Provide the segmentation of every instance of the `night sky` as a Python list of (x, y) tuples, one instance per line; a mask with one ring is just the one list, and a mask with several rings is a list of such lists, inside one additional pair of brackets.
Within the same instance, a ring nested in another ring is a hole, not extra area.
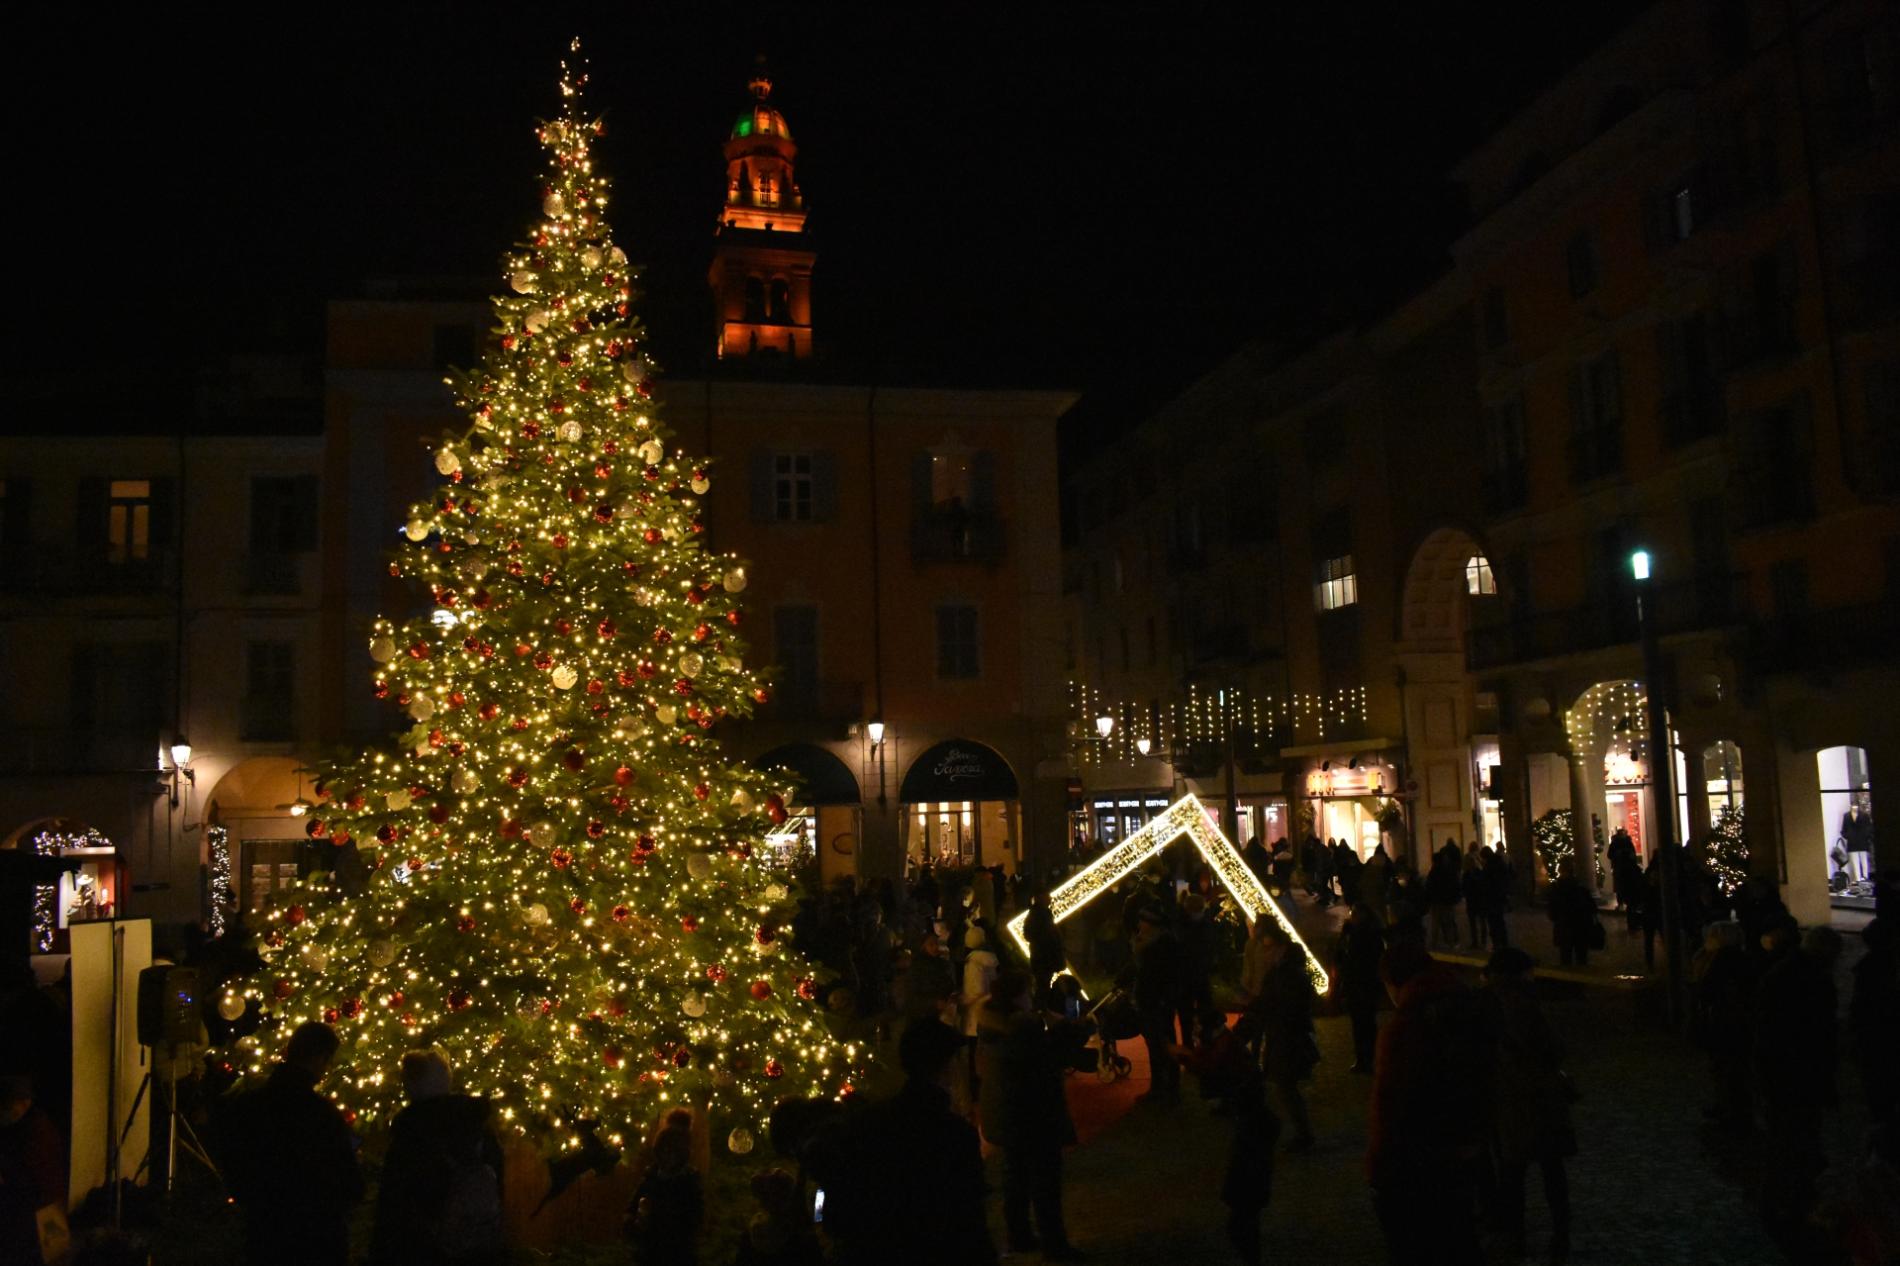
[[(555, 110), (556, 64), (573, 32), (585, 39), (621, 243), (646, 266), (644, 307), (665, 369), (693, 372), (710, 344), (704, 280), (723, 176), (719, 145), (742, 107), (753, 54), (769, 53), (820, 252), (814, 302), (820, 337), (852, 371), (888, 380), (1069, 386), (1089, 393), (1080, 428), (1093, 431), (1133, 412), (1252, 335), (1309, 340), (1432, 279), (1463, 219), (1444, 170), (1638, 6), (1604, 5), (1266, 5), (996, 6), (980, 21), (977, 6), (807, 5), (411, 6), (380, 12), (327, 5), (271, 24), (76, 17), (18, 41), (11, 85), (16, 207), (40, 216), (35, 232), (14, 235), (17, 307), (7, 352), (10, 395), (137, 382), (156, 396), (185, 390), (198, 366), (247, 350), (319, 353), (323, 299), (360, 293), (366, 277), (496, 277), (499, 254), (535, 213), (539, 158), (531, 121)], [(154, 403), (139, 410), (166, 430), (184, 405)], [(85, 342), (98, 336), (110, 351), (102, 366)]]

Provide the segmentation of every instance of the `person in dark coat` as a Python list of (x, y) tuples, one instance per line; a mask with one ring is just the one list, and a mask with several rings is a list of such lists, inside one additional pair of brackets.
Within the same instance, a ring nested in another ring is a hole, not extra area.
[(1181, 1045), (1190, 1045), (1199, 1034), (1203, 1017), (1215, 1013), (1212, 984), (1216, 953), (1216, 933), (1205, 899), (1198, 893), (1189, 892), (1182, 900), (1177, 934), (1181, 942), (1183, 973), (1182, 988), (1178, 1011)]
[(1500, 852), (1486, 845), (1480, 851), (1486, 888), (1485, 901), (1488, 932), (1492, 948), (1504, 948), (1510, 944), (1506, 916), (1510, 900), (1511, 868)]
[(1259, 1266), (1262, 1249), (1260, 1218), (1270, 1202), (1275, 1150), (1281, 1130), (1280, 1122), (1267, 1103), (1265, 1091), (1258, 1073), (1250, 1069), (1236, 1080), (1225, 1098), (1234, 1126), (1220, 1195), (1229, 1212), (1228, 1238), (1244, 1266)]
[(703, 1180), (692, 1164), (693, 1113), (685, 1108), (668, 1110), (645, 1149), (645, 1170), (629, 1204), (626, 1228), (638, 1266), (696, 1266), (698, 1238), (705, 1216)]
[(1483, 868), (1483, 857), (1473, 848), (1463, 859), (1460, 877), (1461, 891), (1465, 908), (1468, 938), (1473, 949), (1483, 949), (1487, 943), (1490, 921), (1488, 906), (1489, 884)]
[(1850, 1048), (1864, 1088), (1873, 1127), (1886, 1130), (1891, 1144), (1900, 1145), (1900, 1068), (1896, 1067), (1896, 1053), (1900, 1053), (1900, 927), (1892, 914), (1879, 914), (1862, 932), (1867, 951), (1853, 969), (1854, 988), (1851, 995), (1848, 1022)]
[(1809, 929), (1796, 950), (1788, 951), (1764, 971), (1757, 988), (1754, 1022), (1754, 1053), (1765, 1118), (1762, 1203), (1769, 1224), (1788, 1231), (1801, 1226), (1812, 1207), (1815, 1179), (1826, 1167), (1822, 1128), (1823, 1111), (1837, 1105), (1838, 1019), (1833, 967), (1841, 946), (1839, 934), (1824, 926)]
[(1606, 857), (1610, 868), (1617, 909), (1631, 909), (1640, 902), (1641, 865), (1632, 837), (1620, 826), (1613, 834), (1606, 851)]
[(1534, 962), (1521, 949), (1505, 948), (1492, 954), (1483, 974), (1497, 1042), (1491, 1118), (1491, 1149), (1497, 1182), (1495, 1208), (1498, 1224), (1521, 1256), (1525, 1231), (1525, 1179), (1532, 1164), (1540, 1170), (1553, 1231), (1548, 1260), (1555, 1266), (1569, 1260), (1571, 1211), (1565, 1160), (1577, 1151), (1570, 1115), (1570, 1085), (1563, 1071), (1564, 1047), (1540, 1010), (1532, 986)]
[(1742, 949), (1739, 926), (1723, 922), (1708, 929), (1704, 946), (1691, 963), (1691, 1037), (1708, 1054), (1715, 1099), (1704, 1113), (1720, 1127), (1742, 1132), (1752, 1129), (1753, 1119), (1749, 1045), (1754, 971), (1750, 956)]
[(1150, 1063), (1151, 1086), (1142, 1099), (1165, 1103), (1179, 1102), (1181, 1069), (1169, 1049), (1174, 1043), (1174, 1028), (1185, 973), (1182, 950), (1161, 911), (1145, 908), (1140, 915), (1135, 942), (1135, 961), (1131, 969), (1132, 993)]
[(313, 1021), (298, 1027), (289, 1039), (282, 1062), (275, 1066), (262, 1086), (239, 1096), (224, 1109), (215, 1131), (217, 1158), (229, 1192), (243, 1216), (246, 1261), (254, 1266), (336, 1266), (349, 1260), (348, 1228), (351, 1208), (363, 1198), (364, 1184), (356, 1159), (357, 1142), (339, 1108), (316, 1090), (338, 1049), (339, 1039), (329, 1026)]
[(930, 1016), (948, 1021), (954, 1013), (954, 1000), (958, 994), (956, 974), (935, 932), (922, 937), (917, 953), (912, 956), (906, 976), (905, 1011), (908, 1020)]
[(1355, 1059), (1351, 1072), (1368, 1076), (1373, 1073), (1377, 1034), (1377, 1011), (1384, 989), (1379, 972), (1386, 941), (1384, 933), (1371, 909), (1356, 901), (1350, 908), (1339, 937), (1334, 956), (1335, 983), (1351, 1022)]
[(1554, 942), (1562, 965), (1586, 966), (1594, 928), (1598, 918), (1595, 899), (1578, 877), (1580, 866), (1574, 856), (1567, 860), (1562, 874), (1551, 884), (1547, 896), (1547, 913), (1552, 925)]
[(1261, 1026), (1265, 1081), (1273, 1089), (1294, 1132), (1288, 1146), (1297, 1151), (1311, 1150), (1314, 1138), (1300, 1083), (1309, 1077), (1318, 1057), (1312, 1017), (1315, 993), (1305, 956), (1276, 921), (1262, 919), (1261, 924), (1265, 971), (1265, 983), (1246, 1014)]
[(1483, 1003), (1449, 968), (1434, 961), (1421, 943), (1400, 940), (1387, 948), (1380, 971), (1396, 1010), (1379, 1035), (1370, 1108), (1366, 1174), (1388, 1247), (1389, 1261), (1398, 1266), (1433, 1266), (1481, 1262), (1476, 1219), (1476, 1200), (1487, 1140), (1493, 1049)]
[(1066, 958), (1061, 937), (1051, 910), (1047, 891), (1038, 890), (1033, 896), (1024, 922), (1024, 937), (1029, 942), (1031, 979), (1035, 999), (1039, 1005), (1048, 1005), (1052, 979), (1065, 970)]
[(1040, 1014), (1033, 1008), (1028, 980), (1017, 971), (1000, 972), (977, 1019), (980, 1078), (980, 1120), (984, 1137), (1003, 1151), (1004, 1215), (1007, 1240), (1011, 1252), (1041, 1251), (1045, 1260), (1065, 1260), (1075, 1256), (1066, 1232), (1062, 1208), (1062, 1149), (1076, 1140), (1068, 1109), (1062, 1068)]
[(1462, 855), (1454, 841), (1449, 841), (1435, 855), (1425, 881), (1426, 894), (1430, 908), (1431, 946), (1456, 949), (1459, 942), (1457, 931), (1457, 908), (1462, 898), (1461, 876)]
[(1359, 894), (1359, 875), (1363, 864), (1345, 840), (1336, 840), (1331, 843), (1332, 870), (1335, 877), (1341, 900), (1351, 903)]
[(492, 1129), (492, 1106), (483, 1098), (453, 1093), (450, 1067), (438, 1051), (408, 1051), (402, 1059), (402, 1080), (410, 1104), (394, 1117), (378, 1189), (370, 1257), (373, 1266), (398, 1266), (497, 1262), (501, 1259), (501, 1149)]
[(813, 1146), (812, 1172), (827, 1195), (823, 1219), (835, 1266), (994, 1266), (998, 1257), (984, 1215), (985, 1184), (977, 1129), (953, 1111), (948, 1087), (962, 1043), (960, 1035), (936, 1019), (922, 1019), (907, 1025), (898, 1043), (898, 1060), (907, 1080), (891, 1099), (867, 1106), (844, 1119)]
[(39, 1266), (42, 1262), (40, 1220), (43, 1216), (57, 1217), (62, 1224), (67, 1205), (67, 1165), (59, 1133), (47, 1114), (34, 1103), (32, 1079), (24, 1074), (0, 1075), (0, 1261), (28, 1266)]
[(1263, 885), (1269, 882), (1272, 856), (1260, 837), (1256, 835), (1248, 841), (1241, 851), (1242, 859), (1254, 875)]

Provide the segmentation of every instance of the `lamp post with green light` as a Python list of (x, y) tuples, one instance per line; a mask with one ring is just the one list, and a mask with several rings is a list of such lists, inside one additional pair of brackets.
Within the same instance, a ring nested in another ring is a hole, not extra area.
[(1651, 598), (1651, 554), (1640, 548), (1629, 556), (1634, 581), (1646, 692), (1650, 779), (1655, 829), (1653, 846), (1661, 868), (1661, 926), (1666, 958), (1668, 1019), (1673, 1026), (1682, 1022), (1684, 973), (1681, 940), (1681, 851), (1675, 839), (1674, 752), (1667, 712), (1664, 669)]

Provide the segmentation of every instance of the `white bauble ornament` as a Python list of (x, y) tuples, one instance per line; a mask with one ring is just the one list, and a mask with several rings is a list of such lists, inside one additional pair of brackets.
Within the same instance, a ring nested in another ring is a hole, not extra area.
[(535, 274), (531, 270), (521, 269), (513, 272), (510, 277), (510, 287), (516, 294), (526, 294), (534, 292), (537, 282)]
[(367, 958), (372, 965), (381, 968), (387, 967), (395, 961), (398, 952), (396, 944), (387, 938), (378, 938), (370, 941), (367, 948)]
[(419, 721), (427, 721), (435, 714), (435, 706), (430, 698), (426, 695), (419, 695), (412, 700), (409, 708), (410, 716)]
[(710, 485), (710, 479), (696, 476), (690, 480), (689, 487), (693, 493), (702, 495), (709, 491)]
[(479, 785), (479, 778), (472, 769), (465, 765), (457, 770), (452, 778), (452, 785), (459, 794), (467, 794), (476, 790)]
[(567, 419), (557, 429), (557, 434), (561, 440), (571, 443), (580, 440), (582, 433), (581, 423), (572, 419)]
[(412, 542), (421, 542), (429, 533), (429, 524), (424, 520), (418, 517), (407, 520), (404, 526), (404, 535)]
[(569, 665), (564, 664), (554, 667), (552, 674), (552, 680), (556, 688), (564, 690), (572, 688), (578, 680), (578, 675), (575, 669)]
[(638, 605), (649, 607), (653, 606), (658, 600), (658, 595), (649, 588), (642, 586), (636, 586), (633, 591), (634, 599)]
[(445, 477), (451, 476), (461, 470), (460, 460), (451, 449), (446, 448), (438, 451), (435, 460), (435, 466), (439, 474)]
[(693, 853), (688, 855), (687, 868), (690, 877), (696, 880), (704, 880), (712, 874), (712, 862), (709, 855), (702, 853)]
[(626, 360), (621, 363), (621, 372), (623, 377), (628, 383), (637, 385), (643, 380), (645, 375), (643, 367), (635, 360)]
[(743, 670), (743, 660), (737, 656), (727, 656), (720, 661), (724, 667), (731, 671), (738, 672)]
[(380, 663), (388, 663), (396, 656), (397, 649), (393, 639), (385, 636), (372, 638), (369, 644), (369, 653), (373, 661)]
[(696, 652), (689, 651), (679, 656), (678, 667), (682, 675), (688, 678), (697, 677), (704, 667), (704, 661), (702, 656)]
[(583, 248), (579, 255), (583, 267), (591, 271), (599, 267), (603, 259), (602, 251), (591, 245)]
[(737, 594), (746, 588), (748, 581), (744, 568), (733, 568), (726, 573), (722, 579), (723, 588), (729, 593)]
[(528, 828), (528, 837), (531, 841), (545, 845), (551, 845), (554, 837), (554, 827), (552, 823), (545, 821), (538, 821)]
[(301, 955), (310, 970), (320, 974), (326, 970), (329, 962), (329, 952), (315, 943), (307, 943), (302, 948)]
[(788, 895), (789, 891), (784, 884), (772, 883), (767, 886), (765, 893), (768, 900), (775, 901), (784, 900)]
[(750, 792), (744, 787), (734, 789), (731, 799), (731, 804), (742, 812), (749, 811), (753, 803), (753, 798)]
[(742, 1127), (733, 1130), (727, 1140), (730, 1151), (737, 1155), (747, 1155), (754, 1149), (754, 1138), (750, 1131)]
[(393, 812), (401, 812), (406, 810), (412, 805), (412, 796), (408, 790), (399, 788), (388, 793), (385, 798), (388, 809)]
[(628, 258), (623, 249), (613, 246), (608, 253), (608, 258), (616, 268), (624, 267), (627, 263)]
[(545, 926), (549, 921), (550, 916), (548, 908), (545, 904), (537, 902), (531, 904), (523, 909), (522, 914), (523, 919), (528, 925), (536, 927)]
[(241, 995), (231, 992), (227, 992), (221, 996), (217, 1008), (219, 1016), (227, 1021), (235, 1021), (243, 1015), (246, 1009), (246, 1001)]
[(674, 705), (664, 703), (656, 706), (655, 713), (656, 718), (661, 724), (670, 726), (674, 724), (678, 715), (678, 710)]
[(692, 1018), (701, 1018), (705, 1013), (707, 1008), (705, 998), (697, 992), (689, 992), (682, 1001), (681, 1007), (685, 1015)]
[(672, 542), (676, 542), (679, 538), (680, 533), (678, 528), (670, 524), (661, 527), (662, 536), (665, 541)]
[(637, 517), (638, 509), (633, 503), (623, 503), (615, 508), (615, 518), (624, 521)]
[(524, 328), (531, 334), (538, 335), (544, 331), (552, 320), (552, 314), (545, 310), (535, 310), (527, 315), (524, 319)]
[(636, 732), (639, 723), (637, 718), (631, 714), (624, 714), (615, 721), (615, 730), (618, 735), (625, 736)]
[(640, 458), (649, 465), (656, 465), (664, 458), (664, 448), (660, 441), (650, 439), (641, 444), (638, 450)]
[(562, 195), (557, 192), (548, 194), (544, 199), (543, 206), (544, 213), (551, 218), (555, 218), (564, 214), (566, 209), (565, 201)]

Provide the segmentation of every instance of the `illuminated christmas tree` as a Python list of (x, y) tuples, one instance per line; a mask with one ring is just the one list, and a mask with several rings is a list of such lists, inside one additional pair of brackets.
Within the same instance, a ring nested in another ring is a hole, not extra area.
[(763, 864), (762, 836), (785, 817), (783, 787), (720, 756), (717, 727), (767, 699), (766, 685), (743, 662), (740, 562), (700, 547), (708, 466), (673, 447), (652, 403), (627, 258), (606, 225), (607, 187), (588, 149), (603, 128), (581, 113), (582, 72), (563, 67), (561, 115), (538, 130), (549, 161), (539, 220), (507, 261), (494, 338), (478, 370), (450, 380), (470, 426), (438, 447), (439, 494), (411, 510), (392, 571), (427, 594), (432, 615), (372, 628), (373, 689), (405, 728), (390, 747), (324, 769), (308, 833), (358, 851), (368, 877), (347, 896), (313, 884), (261, 925), (265, 969), (222, 1001), (228, 1017), (248, 1003), (262, 1010), (262, 1026), (238, 1042), (231, 1063), (250, 1075), (266, 1066), (291, 1028), (316, 1018), (337, 1026), (343, 1047), (325, 1088), (365, 1126), (400, 1109), (400, 1054), (432, 1043), (447, 1052), (467, 1090), (490, 1097), (503, 1121), (551, 1153), (579, 1147), (588, 1128), (614, 1145), (635, 1140), (665, 1107), (703, 1103), (734, 1151), (746, 1151), (781, 1097), (847, 1095), (856, 1049), (829, 1034), (810, 971), (786, 945), (789, 892)]

